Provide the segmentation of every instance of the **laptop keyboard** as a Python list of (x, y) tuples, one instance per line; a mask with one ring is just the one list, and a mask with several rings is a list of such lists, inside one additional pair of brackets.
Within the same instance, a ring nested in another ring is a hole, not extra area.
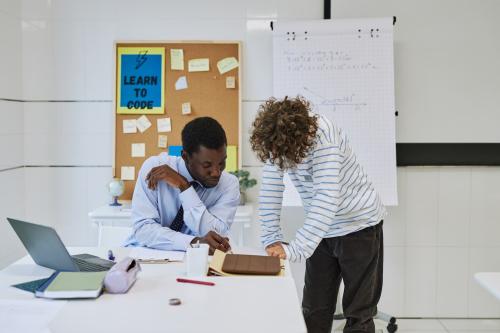
[(106, 271), (110, 269), (111, 268), (103, 266), (96, 264), (90, 263), (84, 260), (74, 257), (72, 257), (74, 261), (77, 265), (79, 267), (80, 271), (95, 272), (102, 271)]

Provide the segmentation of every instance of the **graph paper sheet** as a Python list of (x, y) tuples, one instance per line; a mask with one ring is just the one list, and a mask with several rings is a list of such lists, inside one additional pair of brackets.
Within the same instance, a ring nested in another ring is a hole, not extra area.
[(302, 95), (312, 103), (314, 112), (324, 115), (344, 129), (357, 156), (386, 205), (397, 205), (396, 155), (395, 146), (394, 64), (393, 57), (393, 27), (391, 18), (374, 19), (339, 19), (320, 21), (306, 21), (276, 22), (273, 35), (274, 91), (275, 97)]

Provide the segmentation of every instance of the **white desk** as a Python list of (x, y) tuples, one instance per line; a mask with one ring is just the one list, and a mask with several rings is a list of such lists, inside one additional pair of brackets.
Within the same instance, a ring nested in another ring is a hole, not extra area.
[(481, 273), (476, 273), (474, 276), (477, 282), (489, 292), (495, 296), (496, 298), (500, 300), (500, 272), (479, 272)]
[[(83, 332), (117, 332), (121, 333), (134, 332), (201, 332), (205, 333), (238, 332), (268, 332), (305, 333), (306, 329), (293, 280), (289, 274), (285, 277), (206, 277), (217, 284), (213, 287), (200, 285), (176, 283), (175, 278), (184, 275), (184, 263), (171, 263), (169, 264), (143, 265), (137, 282), (127, 294), (121, 295), (104, 294), (96, 300), (73, 300), (66, 303), (49, 325), (50, 333)], [(55, 300), (47, 300), (35, 299), (32, 294), (9, 286), (13, 284), (45, 277), (51, 274), (51, 270), (33, 264), (32, 259), (28, 256), (0, 271), (0, 299), (32, 300), (34, 302), (60, 302)], [(107, 248), (70, 248), (70, 253), (89, 253), (104, 256)], [(118, 261), (128, 253), (128, 248), (114, 249)], [(169, 298), (181, 298), (182, 306), (172, 306), (168, 304)]]
[[(118, 246), (122, 244), (126, 237), (130, 235), (132, 225), (131, 216), (130, 201), (124, 201), (122, 206), (117, 207), (113, 206), (105, 205), (98, 208), (88, 214), (90, 221), (98, 226), (98, 246)], [(249, 204), (242, 206), (238, 206), (231, 230), (231, 234), (237, 241), (237, 245), (241, 247), (244, 246), (244, 230), (251, 226), (253, 210), (253, 206)]]

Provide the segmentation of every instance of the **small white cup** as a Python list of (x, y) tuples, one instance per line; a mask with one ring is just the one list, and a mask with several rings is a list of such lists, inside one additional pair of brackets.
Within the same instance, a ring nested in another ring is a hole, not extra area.
[(209, 244), (199, 244), (199, 247), (188, 247), (186, 253), (186, 272), (187, 276), (206, 276), (208, 271), (208, 260)]

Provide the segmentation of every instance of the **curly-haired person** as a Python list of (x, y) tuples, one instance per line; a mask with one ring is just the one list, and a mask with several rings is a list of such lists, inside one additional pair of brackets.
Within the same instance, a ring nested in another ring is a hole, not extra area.
[[(262, 240), (268, 254), (295, 261), (307, 258), (302, 308), (308, 332), (331, 332), (337, 296), (341, 279), (344, 281), (343, 312), (347, 319), (344, 332), (375, 332), (373, 317), (376, 313), (382, 289), (383, 267), (383, 244), (382, 219), (386, 212), (380, 198), (359, 162), (344, 132), (331, 121), (320, 115), (312, 114), (309, 102), (301, 97), (280, 100), (270, 99), (261, 105), (252, 126), (250, 142), (253, 150), (264, 164), (259, 199), (259, 213)], [(306, 214), (303, 226), (297, 230), (295, 239), (288, 244), (284, 243), (280, 225), (281, 204), (284, 188), (283, 177), (286, 172), (300, 194)]]

